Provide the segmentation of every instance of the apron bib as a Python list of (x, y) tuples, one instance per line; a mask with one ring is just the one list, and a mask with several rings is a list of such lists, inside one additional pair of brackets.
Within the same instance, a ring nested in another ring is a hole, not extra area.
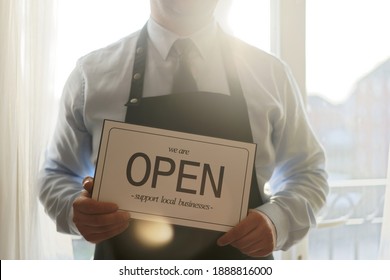
[[(230, 95), (206, 92), (196, 92), (144, 98), (142, 96), (146, 61), (147, 41), (147, 30), (146, 25), (141, 32), (137, 43), (136, 54), (133, 69), (133, 77), (125, 121), (128, 123), (214, 137), (246, 142), (253, 142), (246, 104), (233, 60), (227, 50), (223, 53), (224, 61), (230, 89)], [(132, 219), (126, 231), (119, 235), (96, 245), (95, 254), (95, 259), (234, 259), (251, 259), (232, 246), (219, 247), (215, 242), (224, 233), (209, 230), (173, 225), (173, 240), (162, 247), (150, 247), (142, 245), (136, 237), (136, 231), (137, 223), (155, 223)], [(260, 206), (262, 202), (255, 174), (253, 171), (251, 191), (249, 202), (249, 208), (254, 208)], [(221, 43), (228, 38), (221, 33)], [(226, 50), (228, 45), (226, 40), (221, 50)]]

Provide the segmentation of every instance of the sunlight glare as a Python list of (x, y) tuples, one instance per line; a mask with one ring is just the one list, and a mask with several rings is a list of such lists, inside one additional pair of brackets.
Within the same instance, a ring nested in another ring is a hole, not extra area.
[(174, 238), (174, 233), (172, 225), (168, 223), (163, 221), (159, 222), (154, 222), (143, 220), (138, 220), (135, 224), (135, 233), (137, 238), (144, 246), (156, 248), (157, 247), (161, 247), (168, 244)]
[(228, 23), (230, 28), (234, 35), (246, 42), (255, 46), (265, 51), (270, 52), (270, 0), (233, 0), (231, 8), (228, 17)]

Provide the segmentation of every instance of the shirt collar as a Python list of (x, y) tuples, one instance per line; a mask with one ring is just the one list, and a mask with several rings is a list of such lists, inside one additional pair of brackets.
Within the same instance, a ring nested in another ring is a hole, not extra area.
[(202, 57), (206, 58), (212, 47), (213, 47), (216, 40), (217, 31), (218, 27), (216, 22), (214, 21), (195, 33), (185, 37), (181, 37), (160, 25), (154, 20), (151, 17), (148, 22), (148, 31), (149, 37), (152, 43), (158, 52), (165, 61), (169, 54), (171, 48), (173, 44), (177, 39), (184, 38), (189, 38), (193, 41), (199, 52)]

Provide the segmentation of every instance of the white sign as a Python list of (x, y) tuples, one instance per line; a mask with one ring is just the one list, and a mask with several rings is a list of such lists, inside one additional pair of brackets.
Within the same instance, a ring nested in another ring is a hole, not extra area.
[(247, 215), (249, 197), (256, 146), (255, 144), (202, 136), (105, 120), (104, 124), (94, 183), (93, 198), (99, 201), (113, 202), (117, 204), (121, 210), (130, 212), (132, 218), (166, 222), (174, 224), (220, 231), (228, 231)]

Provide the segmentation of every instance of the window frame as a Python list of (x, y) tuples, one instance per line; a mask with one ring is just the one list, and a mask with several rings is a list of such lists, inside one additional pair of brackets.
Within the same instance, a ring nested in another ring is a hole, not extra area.
[(271, 0), (271, 51), (277, 56), (288, 64), (292, 71), (300, 89), (304, 101), (306, 97), (306, 28), (306, 0)]

